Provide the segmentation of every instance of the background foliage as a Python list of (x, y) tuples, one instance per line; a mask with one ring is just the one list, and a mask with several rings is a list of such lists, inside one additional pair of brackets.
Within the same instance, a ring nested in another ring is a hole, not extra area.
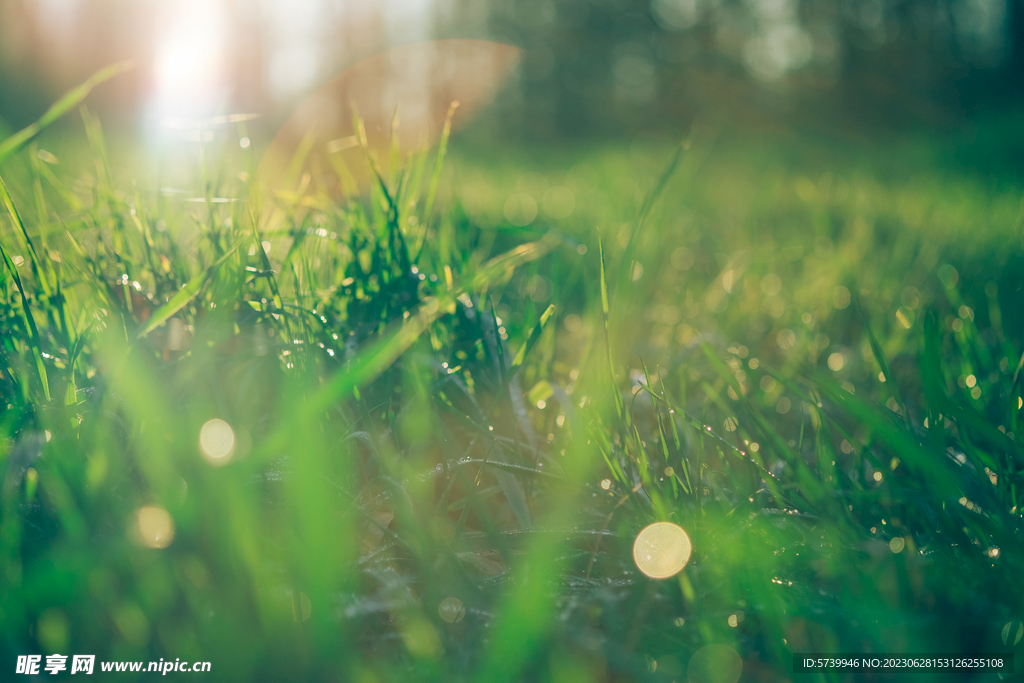
[[(505, 41), (525, 50), (523, 68), (496, 105), (503, 135), (516, 134), (523, 140), (592, 140), (656, 129), (677, 131), (705, 118), (755, 130), (789, 127), (837, 137), (937, 127), (946, 131), (962, 126), (978, 112), (1020, 106), (1024, 12), (1019, 0), (519, 0), (499, 4), (484, 0), (393, 0), (383, 3), (330, 0), (195, 3), (189, 0), (155, 3), (114, 0), (69, 0), (65, 5), (7, 0), (0, 1), (0, 117), (16, 129), (31, 122), (53, 98), (107, 64), (133, 57), (141, 67), (108, 88), (93, 104), (121, 125), (137, 126), (140, 110), (145, 118), (184, 114), (160, 112), (172, 63), (200, 59), (210, 62), (174, 85), (198, 90), (215, 80), (210, 96), (222, 110), (204, 112), (205, 116), (242, 111), (259, 112), (268, 118), (270, 133), (291, 113), (297, 98), (357, 61), (397, 45), (437, 38), (470, 38)], [(191, 91), (174, 106), (187, 110), (202, 99)], [(202, 37), (195, 46), (182, 48), (191, 35)]]

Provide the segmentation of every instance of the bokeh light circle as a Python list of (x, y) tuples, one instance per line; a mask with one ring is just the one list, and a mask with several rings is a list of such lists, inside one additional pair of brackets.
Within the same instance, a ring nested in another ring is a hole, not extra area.
[(633, 549), (634, 560), (640, 571), (651, 578), (664, 579), (676, 575), (684, 568), (690, 557), (692, 549), (691, 541), (685, 531), (677, 525), (670, 522), (657, 522), (646, 527), (637, 535)]
[(202, 454), (207, 461), (215, 465), (224, 465), (230, 460), (235, 448), (235, 435), (230, 425), (217, 417), (206, 422), (202, 427), (200, 431), (199, 443)]
[(134, 530), (138, 541), (143, 545), (150, 548), (160, 549), (168, 547), (173, 540), (175, 531), (173, 521), (167, 510), (158, 506), (143, 506), (136, 513)]
[(452, 597), (448, 597), (441, 601), (438, 608), (439, 615), (441, 619), (448, 623), (456, 623), (461, 621), (465, 615), (465, 608), (463, 604), (459, 599)]
[(697, 651), (691, 659), (687, 669), (687, 679), (689, 683), (737, 683), (742, 673), (743, 663), (738, 653), (729, 646), (720, 644), (713, 644), (704, 647)]

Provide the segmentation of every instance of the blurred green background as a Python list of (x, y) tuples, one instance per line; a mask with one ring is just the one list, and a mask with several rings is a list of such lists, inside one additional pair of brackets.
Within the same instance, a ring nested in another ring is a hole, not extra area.
[[(792, 653), (1019, 653), (1022, 639), (1020, 449), (1024, 188), (1020, 108), (1021, 2), (600, 2), (172, 3), (0, 1), (0, 119), (17, 131), (100, 67), (133, 56), (136, 68), (61, 101), (66, 115), (24, 144), (0, 146), (0, 475), (0, 667), (10, 679), (19, 654), (96, 654), (99, 661), (209, 660), (212, 673), (170, 675), (244, 681), (855, 681), (857, 674), (794, 674)], [(268, 190), (255, 170), (278, 127), (307, 94), (358, 59), (406, 42), (445, 37), (487, 38), (523, 47), (522, 62), (487, 108), (422, 149), (371, 149), (359, 162), (382, 171), (370, 189), (334, 197), (311, 175)], [(694, 552), (682, 573), (660, 581), (642, 574), (631, 550), (638, 532), (653, 521), (670, 521), (687, 531)], [(1006, 673), (947, 671), (924, 674), (932, 680), (1007, 680)], [(102, 673), (99, 678), (148, 680), (156, 673)]]
[(328, 0), (241, 2), (127, 2), (116, 0), (5, 0), (0, 6), (1, 117), (17, 128), (28, 123), (57, 96), (107, 64), (131, 57), (142, 66), (97, 98), (132, 122), (194, 110), (256, 111), (272, 119), (291, 110), (299, 97), (355, 61), (399, 44), (438, 38), (473, 38), (503, 41), (525, 49), (524, 63), (497, 103), (503, 131), (560, 140), (686, 127), (696, 117), (712, 117), (747, 127), (791, 125), (846, 137), (915, 127), (948, 130), (980, 112), (1020, 105), (1024, 11), (1015, 0), (526, 0), (498, 4), (482, 0), (390, 0), (380, 3)]

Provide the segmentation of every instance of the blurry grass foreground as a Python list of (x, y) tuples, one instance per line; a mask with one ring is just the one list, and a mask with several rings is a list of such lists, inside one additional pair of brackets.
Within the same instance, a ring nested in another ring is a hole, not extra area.
[[(1008, 295), (1020, 287), (1017, 257), (983, 261), (987, 241), (1006, 245), (1003, 194), (976, 213), (971, 195), (884, 188), (869, 178), (808, 180), (768, 174), (747, 182), (724, 146), (698, 135), (674, 150), (661, 175), (636, 179), (616, 154), (565, 174), (556, 196), (580, 198), (547, 210), (548, 180), (535, 170), (518, 178), (512, 212), (502, 182), (467, 173), (463, 187), (446, 190), (447, 124), (435, 150), (395, 147), (385, 173), (360, 143), (371, 186), (334, 197), (310, 168), (272, 194), (226, 161), (246, 133), (243, 120), (204, 147), (198, 183), (188, 196), (113, 186), (102, 126), (81, 109), (94, 167), (71, 179), (55, 154), (27, 143), (1, 167), (3, 277), (0, 281), (0, 649), (5, 663), (24, 653), (96, 653), (100, 660), (209, 660), (219, 680), (533, 680), (772, 681), (790, 679), (793, 652), (1019, 652), (1021, 543), (1020, 479), (1021, 318)], [(991, 235), (969, 229), (964, 214), (992, 221)]]
[[(530, 523), (521, 473), (534, 471), (503, 436), (518, 418), (501, 404), (538, 333), (528, 336), (518, 358), (505, 348), (508, 335), (488, 309), (487, 292), (507, 280), (514, 269), (549, 252), (556, 244), (547, 238), (489, 257), (463, 243), (474, 235), (457, 232), (458, 214), (431, 215), (448, 125), (427, 188), (421, 187), (428, 150), (413, 152), (390, 184), (380, 175), (368, 196), (334, 202), (268, 201), (273, 218), (262, 232), (251, 202), (235, 202), (223, 213), (212, 201), (195, 213), (113, 188), (109, 183), (99, 122), (82, 112), (99, 171), (87, 198), (79, 198), (43, 165), (48, 156), (30, 149), (28, 175), (37, 220), (26, 225), (16, 199), (0, 185), (12, 232), (4, 236), (3, 376), (5, 455), (3, 554), (5, 635), (17, 638), (15, 649), (85, 647), (141, 655), (161, 643), (192, 657), (218, 641), (240, 680), (253, 678), (266, 664), (251, 657), (252, 628), (290, 643), (302, 654), (293, 616), (311, 614), (330, 631), (387, 647), (395, 615), (411, 653), (429, 664), (439, 652), (436, 609), (424, 614), (392, 576), (412, 577), (409, 564), (447, 558), (438, 572), (464, 584), (502, 564), (498, 557), (469, 572), (450, 546), (460, 538)], [(338, 618), (343, 610), (361, 610), (359, 596), (395, 592), (365, 615), (377, 629)], [(44, 602), (53, 628), (39, 630), (36, 646), (26, 641)], [(196, 598), (220, 615), (200, 636)], [(45, 120), (3, 147), (14, 151), (53, 118)], [(334, 658), (307, 652), (306, 667), (322, 667)], [(437, 359), (472, 358), (473, 372)], [(504, 518), (503, 508), (514, 510), (519, 521)], [(551, 311), (534, 321), (539, 332)]]

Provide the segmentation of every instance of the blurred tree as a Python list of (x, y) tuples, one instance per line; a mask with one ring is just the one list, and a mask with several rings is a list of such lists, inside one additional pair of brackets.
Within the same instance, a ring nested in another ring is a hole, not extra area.
[(285, 113), (303, 94), (363, 57), (399, 44), (431, 38), (459, 37), (503, 40), (525, 49), (525, 58), (517, 80), (498, 106), (502, 123), (526, 134), (553, 137), (684, 127), (697, 116), (732, 119), (739, 125), (775, 124), (865, 130), (913, 125), (949, 125), (974, 109), (1019, 102), (1024, 64), (1024, 9), (1021, 0), (509, 0), (389, 0), (375, 4), (360, 0), (270, 0), (256, 4), (230, 0), (169, 0), (163, 3), (122, 0), (68, 0), (62, 3), (0, 0), (0, 117), (15, 126), (31, 120), (55, 96), (102, 65), (134, 55), (142, 68), (104, 89), (100, 96), (133, 104), (158, 99), (160, 64), (166, 64), (186, 84), (197, 78), (179, 67), (191, 59), (203, 79), (218, 71), (223, 84), (210, 108)]
[(696, 115), (726, 116), (742, 123), (780, 120), (819, 127), (888, 127), (915, 124), (947, 125), (973, 108), (1019, 101), (1024, 41), (1021, 3), (1017, 0), (518, 0), (490, 6), (491, 32), (526, 49), (519, 94), (526, 106), (512, 116), (533, 133), (570, 134), (598, 129), (638, 129), (684, 123)]

